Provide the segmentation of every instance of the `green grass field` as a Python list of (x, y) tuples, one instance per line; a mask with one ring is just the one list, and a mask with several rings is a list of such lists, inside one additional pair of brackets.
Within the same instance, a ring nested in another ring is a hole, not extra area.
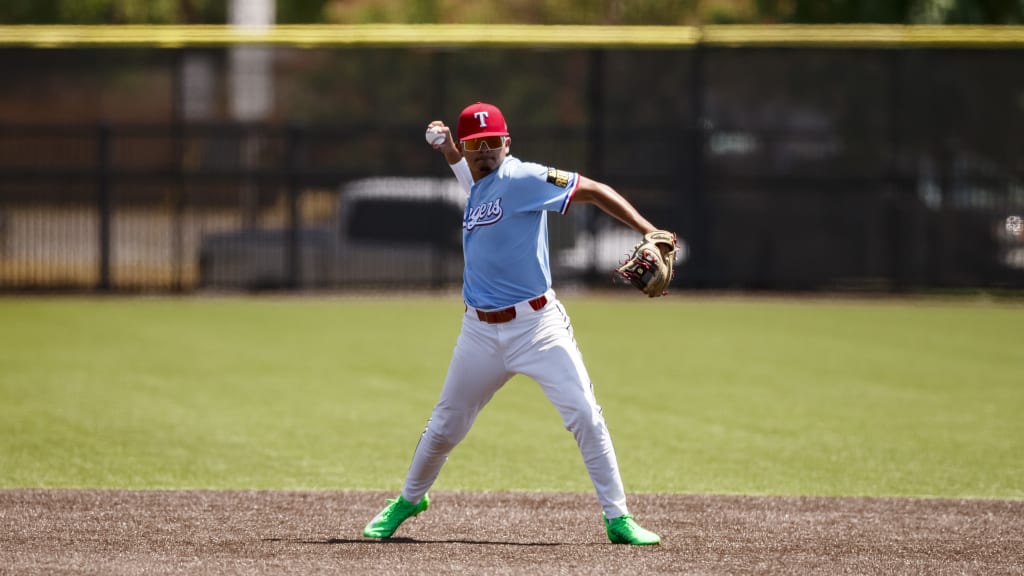
[[(1024, 498), (1024, 307), (971, 301), (769, 300), (673, 296), (665, 299), (568, 297), (564, 298), (614, 439), (628, 492)], [(440, 388), (460, 323), (461, 303), (455, 297), (191, 299), (0, 298), (0, 487), (200, 488), (223, 489), (399, 489), (417, 440)], [(592, 490), (570, 434), (533, 382), (518, 376), (500, 391), (444, 469), (435, 490)]]

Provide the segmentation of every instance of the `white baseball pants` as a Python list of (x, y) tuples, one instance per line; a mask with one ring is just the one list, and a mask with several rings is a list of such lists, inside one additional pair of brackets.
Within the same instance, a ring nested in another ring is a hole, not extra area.
[(407, 500), (417, 502), (432, 486), (449, 454), (468, 432), (480, 411), (500, 388), (515, 374), (522, 374), (536, 381), (561, 415), (564, 426), (574, 435), (601, 505), (609, 519), (628, 514), (624, 491), (611, 438), (574, 337), (570, 319), (553, 291), (548, 291), (548, 304), (536, 312), (525, 302), (518, 304), (516, 317), (508, 322), (490, 324), (480, 320), (474, 308), (467, 308), (442, 391), (414, 454), (402, 491)]

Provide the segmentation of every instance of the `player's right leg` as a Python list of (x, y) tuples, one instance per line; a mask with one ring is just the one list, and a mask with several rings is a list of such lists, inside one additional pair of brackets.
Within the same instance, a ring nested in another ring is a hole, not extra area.
[(400, 497), (394, 500), (365, 527), (364, 536), (376, 538), (389, 538), (401, 523), (425, 510), (429, 504), (428, 491), (438, 476), (451, 451), (465, 437), (480, 411), (512, 374), (506, 371), (498, 348), (495, 328), (467, 315), (464, 319), (462, 331), (458, 338), (439, 399), (418, 443)]
[(451, 450), (466, 436), (479, 413), (512, 374), (506, 370), (498, 344), (495, 326), (481, 322), (474, 316), (467, 315), (453, 353), (443, 388), (415, 452), (402, 492), (410, 499), (424, 495), (436, 479)]

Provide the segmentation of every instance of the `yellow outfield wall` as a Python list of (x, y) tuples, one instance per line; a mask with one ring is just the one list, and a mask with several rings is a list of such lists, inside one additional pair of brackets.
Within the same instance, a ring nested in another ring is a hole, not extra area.
[(1024, 48), (1024, 26), (907, 26), (885, 25), (730, 25), (695, 27), (679, 26), (625, 26), (439, 25), (282, 25), (260, 28), (251, 28), (216, 25), (18, 26), (0, 26), (0, 47), (68, 48), (129, 46), (167, 48), (253, 44), (302, 47), (359, 46), (410, 46), (579, 47), (658, 48), (696, 46), (860, 47), (866, 48), (935, 47), (987, 49), (1004, 48)]

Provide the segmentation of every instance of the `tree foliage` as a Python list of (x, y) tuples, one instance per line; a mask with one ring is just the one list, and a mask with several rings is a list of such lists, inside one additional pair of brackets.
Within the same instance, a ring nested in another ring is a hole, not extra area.
[(226, 0), (4, 0), (0, 5), (0, 22), (7, 24), (160, 24), (183, 23), (222, 23), (226, 21)]
[[(277, 0), (277, 21), (283, 23), (478, 23), (633, 25), (693, 25), (723, 23), (778, 23), (1001, 24), (1024, 24), (1024, 0), (471, 0)], [(225, 23), (230, 0), (4, 0), (0, 5), (0, 24), (22, 24)]]
[(873, 23), (896, 24), (1019, 24), (1024, 22), (1024, 0), (887, 0), (883, 1), (863, 0), (756, 0), (758, 14), (761, 20), (801, 23)]

